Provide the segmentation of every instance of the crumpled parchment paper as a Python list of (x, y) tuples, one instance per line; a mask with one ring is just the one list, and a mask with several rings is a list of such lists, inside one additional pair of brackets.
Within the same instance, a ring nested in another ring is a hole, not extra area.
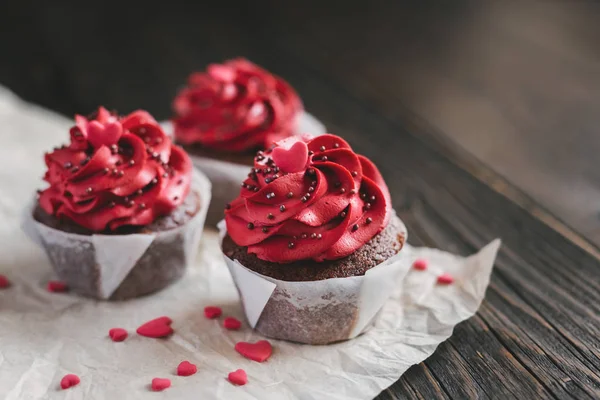
[[(0, 272), (12, 280), (13, 286), (0, 292), (0, 398), (8, 400), (25, 399), (144, 399), (154, 397), (164, 399), (370, 399), (397, 380), (410, 366), (427, 358), (439, 344), (450, 336), (455, 325), (474, 314), (482, 301), (500, 242), (496, 239), (475, 255), (465, 258), (432, 249), (406, 247), (403, 251), (407, 264), (418, 257), (428, 258), (431, 266), (427, 271), (410, 270), (405, 279), (399, 282), (372, 329), (352, 340), (328, 346), (310, 346), (272, 340), (274, 353), (266, 363), (257, 363), (243, 358), (233, 348), (237, 341), (255, 341), (263, 338), (244, 323), (240, 332), (223, 330), (220, 320), (204, 319), (202, 308), (208, 305), (221, 305), (225, 316), (233, 316), (245, 321), (238, 295), (219, 249), (217, 231), (206, 231), (197, 259), (183, 279), (167, 289), (152, 296), (120, 303), (97, 302), (67, 294), (48, 293), (45, 289), (46, 282), (53, 277), (50, 266), (42, 250), (26, 238), (19, 228), (20, 211), (42, 180), (44, 151), (66, 140), (70, 120), (21, 101), (0, 87), (0, 161), (3, 165), (0, 170)], [(149, 339), (135, 334), (135, 329), (144, 322), (162, 315), (171, 316), (176, 333), (169, 339)], [(249, 383), (241, 388), (225, 380), (228, 373), (239, 368), (247, 370)], [(176, 366), (184, 359), (198, 365), (198, 374), (188, 377), (175, 376)], [(153, 377), (171, 378), (172, 387), (159, 394), (150, 393), (149, 385)], [(130, 332), (130, 337), (122, 343), (113, 343), (108, 337), (108, 329), (121, 326)], [(67, 372), (79, 375), (82, 383), (65, 391), (59, 389), (59, 381)], [(441, 271), (453, 274), (456, 280), (453, 285), (441, 286), (434, 282)]]

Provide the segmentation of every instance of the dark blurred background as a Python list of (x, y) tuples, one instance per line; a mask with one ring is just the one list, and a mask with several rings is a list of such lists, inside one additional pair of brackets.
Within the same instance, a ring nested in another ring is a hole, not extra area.
[[(598, 211), (600, 168), (597, 161), (600, 150), (600, 5), (596, 1), (511, 0), (495, 1), (460, 0), (448, 1), (285, 1), (219, 2), (41, 1), (37, 2), (4, 0), (0, 6), (0, 82), (28, 101), (36, 102), (71, 117), (75, 112), (86, 113), (101, 104), (124, 112), (143, 107), (160, 119), (169, 117), (171, 98), (191, 71), (204, 68), (208, 63), (238, 56), (246, 57), (287, 78), (299, 90), (308, 111), (324, 121), (330, 130), (355, 140), (360, 135), (402, 146), (374, 125), (363, 122), (372, 113), (399, 132), (407, 132), (462, 160), (471, 158), (491, 168), (522, 192), (523, 198), (536, 201), (596, 244), (600, 243)], [(342, 97), (353, 106), (342, 106), (334, 99)], [(353, 132), (351, 128), (360, 125), (362, 132)]]

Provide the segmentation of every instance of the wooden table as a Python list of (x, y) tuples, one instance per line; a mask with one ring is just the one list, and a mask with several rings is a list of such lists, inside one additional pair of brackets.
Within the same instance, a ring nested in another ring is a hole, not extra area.
[(504, 241), (487, 295), (477, 315), (457, 327), (453, 335), (428, 360), (414, 367), (379, 397), (384, 398), (600, 398), (600, 283), (599, 262), (600, 226), (598, 218), (600, 122), (600, 4), (590, 2), (520, 1), (484, 2), (463, 0), (451, 2), (370, 2), (285, 5), (279, 1), (206, 5), (169, 1), (156, 8), (147, 4), (143, 9), (124, 2), (98, 2), (93, 12), (78, 2), (45, 2), (38, 6), (8, 1), (0, 9), (0, 81), (25, 98), (68, 114), (88, 112), (100, 104), (126, 112), (145, 107), (159, 118), (169, 117), (170, 100), (189, 72), (208, 63), (242, 55), (287, 78), (300, 91), (307, 109), (364, 154), (376, 160), (391, 189), (395, 207), (410, 229), (410, 242), (468, 254), (499, 235)]

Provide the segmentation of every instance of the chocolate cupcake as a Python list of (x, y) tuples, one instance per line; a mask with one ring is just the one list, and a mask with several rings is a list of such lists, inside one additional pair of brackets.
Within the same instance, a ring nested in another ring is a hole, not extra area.
[(178, 93), (173, 102), (175, 116), (172, 121), (175, 140), (187, 150), (196, 166), (203, 170), (215, 184), (213, 204), (208, 217), (210, 225), (215, 223), (222, 218), (222, 206), (236, 196), (239, 189), (239, 182), (246, 176), (248, 167), (253, 165), (253, 159), (257, 151), (267, 148), (277, 141), (303, 132), (324, 133), (324, 127), (305, 113), (299, 96), (287, 82), (252, 63), (244, 59), (234, 59), (221, 64), (210, 64), (205, 72), (191, 73), (187, 86)]
[(366, 330), (395, 287), (401, 273), (408, 271), (400, 252), (406, 240), (406, 227), (392, 210), (389, 191), (377, 168), (370, 160), (354, 153), (348, 143), (334, 135), (327, 134), (313, 138), (292, 137), (278, 142), (274, 148), (257, 157), (253, 168), (242, 184), (240, 195), (226, 207), (225, 222), (222, 226), (222, 251), (240, 293), (250, 325), (266, 336), (310, 344), (324, 344), (352, 338)]
[(71, 290), (81, 295), (103, 299), (126, 299), (151, 293), (165, 287), (182, 276), (186, 266), (195, 257), (211, 195), (209, 181), (202, 173), (194, 172), (191, 161), (183, 149), (174, 145), (153, 117), (144, 111), (136, 111), (122, 118), (101, 107), (93, 117), (75, 116), (76, 125), (70, 130), (70, 143), (57, 148), (44, 156), (47, 169), (44, 179), (50, 186), (39, 193), (39, 197), (26, 216), (26, 228), (45, 249), (58, 277), (69, 285)]

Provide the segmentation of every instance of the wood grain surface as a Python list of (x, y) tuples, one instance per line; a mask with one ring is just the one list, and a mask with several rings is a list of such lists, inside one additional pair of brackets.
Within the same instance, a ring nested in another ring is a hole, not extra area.
[(91, 10), (79, 2), (6, 3), (0, 15), (0, 55), (0, 81), (25, 98), (65, 113), (88, 112), (100, 104), (126, 112), (144, 107), (161, 119), (169, 116), (171, 98), (190, 72), (208, 63), (242, 55), (287, 78), (299, 90), (307, 109), (367, 156), (375, 159), (390, 187), (395, 207), (410, 229), (409, 242), (468, 255), (497, 236), (504, 241), (484, 303), (476, 316), (457, 326), (453, 335), (427, 361), (411, 368), (398, 382), (381, 394), (380, 399), (514, 398), (589, 399), (600, 398), (600, 285), (596, 208), (598, 189), (596, 155), (600, 141), (597, 133), (600, 62), (597, 37), (599, 4), (589, 2), (420, 2), (320, 3), (302, 2), (295, 5), (272, 1), (232, 4), (189, 4), (174, 1), (155, 7), (147, 3), (142, 12), (131, 3), (108, 1)]

